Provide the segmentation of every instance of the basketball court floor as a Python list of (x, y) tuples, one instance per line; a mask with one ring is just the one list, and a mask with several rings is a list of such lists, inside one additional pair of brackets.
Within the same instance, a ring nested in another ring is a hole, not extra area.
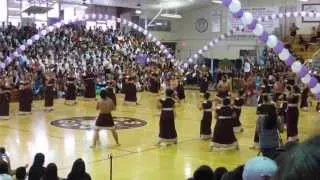
[[(113, 155), (113, 180), (144, 180), (185, 179), (191, 176), (193, 172), (199, 165), (206, 164), (213, 167), (224, 166), (230, 169), (235, 167), (257, 154), (256, 150), (248, 149), (252, 143), (256, 118), (255, 107), (244, 107), (241, 118), (244, 128), (244, 132), (237, 135), (240, 146), (240, 151), (220, 152), (208, 152), (209, 141), (202, 141), (199, 137), (200, 121), (202, 114), (197, 107), (201, 99), (197, 91), (187, 91), (187, 100), (176, 108), (176, 126), (178, 133), (178, 144), (167, 147), (157, 147), (153, 145), (157, 142), (159, 117), (159, 111), (156, 106), (157, 97), (148, 93), (139, 93), (141, 105), (135, 107), (122, 105), (123, 96), (117, 96), (118, 104), (117, 110), (113, 114), (117, 125), (121, 146), (116, 146), (110, 133), (104, 131), (100, 132), (102, 137), (102, 145), (94, 149), (89, 148), (92, 142), (94, 118), (98, 114), (95, 109), (96, 101), (82, 101), (79, 97), (77, 106), (65, 106), (63, 99), (55, 101), (55, 110), (51, 112), (43, 112), (43, 101), (34, 101), (33, 115), (21, 116), (16, 115), (18, 105), (15, 103), (11, 105), (11, 119), (7, 121), (0, 121), (0, 146), (4, 145), (9, 152), (13, 167), (23, 166), (27, 163), (32, 164), (35, 153), (40, 152), (46, 154), (46, 163), (55, 162), (59, 169), (59, 176), (66, 177), (72, 166), (73, 161), (80, 157), (84, 159), (87, 166), (87, 170), (95, 180), (109, 179), (110, 171), (109, 153)], [(299, 136), (303, 140), (320, 131), (319, 125), (320, 121), (319, 115), (312, 106), (308, 113), (300, 111)]]

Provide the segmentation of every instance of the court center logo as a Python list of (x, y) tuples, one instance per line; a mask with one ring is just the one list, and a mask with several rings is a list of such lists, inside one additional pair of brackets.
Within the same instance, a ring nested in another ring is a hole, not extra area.
[[(56, 127), (67, 129), (87, 130), (89, 130), (94, 129), (96, 117), (90, 116), (86, 116), (84, 117), (74, 117), (56, 120), (52, 121), (51, 124), (52, 125)], [(113, 117), (116, 129), (127, 129), (138, 128), (146, 125), (147, 123), (146, 121), (139, 119), (128, 117), (120, 117), (114, 116), (116, 117)]]

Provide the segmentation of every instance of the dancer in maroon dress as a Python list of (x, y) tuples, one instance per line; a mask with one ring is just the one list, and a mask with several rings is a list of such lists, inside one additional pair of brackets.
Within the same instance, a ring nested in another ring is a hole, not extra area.
[(9, 116), (10, 112), (10, 106), (9, 108), (10, 100), (10, 88), (11, 90), (9, 83), (5, 77), (1, 77), (0, 80), (0, 120), (7, 120), (11, 117)]
[(132, 77), (130, 77), (125, 84), (125, 88), (124, 91), (125, 95), (124, 104), (129, 105), (136, 105), (138, 104), (137, 99), (137, 90), (136, 86), (134, 82), (134, 78)]
[(166, 96), (165, 99), (159, 100), (159, 104), (158, 105), (161, 110), (160, 120), (159, 124), (160, 128), (159, 137), (160, 139), (157, 144), (158, 145), (162, 144), (160, 143), (170, 144), (174, 143), (175, 145), (177, 142), (177, 134), (175, 126), (175, 115), (174, 110), (175, 102), (172, 97), (174, 93), (174, 91), (170, 89), (167, 89), (165, 93)]
[(48, 111), (52, 111), (53, 109), (54, 104), (54, 100), (55, 94), (54, 96), (55, 88), (54, 90), (55, 86), (55, 80), (52, 73), (48, 73), (45, 81), (45, 110)]
[(212, 101), (209, 100), (210, 96), (210, 94), (209, 93), (205, 93), (204, 96), (204, 100), (201, 104), (199, 109), (203, 111), (203, 115), (201, 120), (200, 133), (200, 138), (204, 140), (207, 140), (211, 138), (211, 134), (212, 116), (213, 105)]
[(160, 89), (160, 82), (159, 78), (158, 78), (156, 73), (152, 73), (149, 81), (149, 86), (150, 84), (149, 89), (149, 91), (154, 94), (158, 94)]
[(214, 130), (213, 135), (212, 141), (210, 145), (210, 149), (213, 150), (229, 150), (238, 149), (238, 143), (233, 130), (233, 122), (235, 117), (235, 113), (233, 108), (230, 105), (230, 99), (226, 98), (224, 99), (223, 100), (222, 105), (221, 107), (217, 107), (216, 112), (216, 119), (217, 119)]
[(301, 99), (300, 108), (304, 111), (306, 111), (308, 108), (308, 100), (309, 88), (306, 86), (305, 86), (301, 94)]
[(31, 82), (30, 78), (27, 77), (29, 76), (22, 76), (22, 80), (20, 81), (19, 92), (19, 113), (20, 115), (31, 114), (32, 110), (33, 92), (32, 94)]
[(179, 101), (184, 100), (185, 100), (185, 92), (183, 82), (181, 79), (178, 79), (178, 84), (176, 88), (177, 98), (178, 96)]
[(70, 70), (72, 71), (68, 74), (66, 81), (66, 87), (65, 104), (68, 105), (72, 105), (76, 104), (76, 79), (74, 70)]
[(95, 125), (96, 127), (94, 132), (94, 136), (93, 143), (91, 146), (91, 148), (95, 148), (97, 144), (101, 144), (100, 143), (99, 131), (104, 129), (109, 130), (111, 130), (112, 134), (117, 145), (120, 145), (118, 139), (118, 135), (116, 131), (115, 126), (111, 112), (114, 110), (115, 106), (111, 98), (108, 97), (112, 96), (105, 90), (101, 90), (100, 95), (101, 99), (97, 104), (96, 108), (99, 112)]
[(85, 78), (84, 76), (85, 89), (84, 98), (88, 100), (93, 99), (97, 98), (96, 97), (96, 86), (95, 82), (96, 77), (94, 73), (92, 72), (91, 68), (89, 68), (87, 73), (86, 74)]
[(107, 91), (110, 96), (111, 97), (108, 97), (112, 99), (115, 106), (116, 108), (117, 103), (116, 96), (114, 92), (115, 92), (115, 88), (116, 82), (114, 81), (108, 81), (108, 84)]
[(243, 128), (240, 126), (242, 125), (240, 121), (240, 119), (242, 107), (245, 103), (244, 92), (243, 90), (239, 90), (238, 92), (238, 96), (234, 99), (233, 107), (235, 111), (236, 115), (234, 121), (233, 128), (234, 132), (243, 132)]
[(204, 72), (202, 72), (200, 76), (200, 84), (199, 82), (200, 90), (200, 94), (201, 96), (205, 94), (203, 93), (206, 93), (208, 89), (209, 83), (209, 77), (208, 73)]
[(298, 105), (299, 101), (300, 91), (299, 87), (295, 86), (293, 87), (293, 91), (289, 94), (288, 99), (288, 106), (286, 114), (287, 124), (287, 141), (290, 142), (294, 142), (299, 141), (298, 134), (298, 128), (299, 112)]

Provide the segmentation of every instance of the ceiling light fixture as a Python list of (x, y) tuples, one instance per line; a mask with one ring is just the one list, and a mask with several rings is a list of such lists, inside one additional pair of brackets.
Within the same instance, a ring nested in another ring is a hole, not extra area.
[(173, 14), (169, 13), (168, 13), (161, 14), (161, 17), (172, 18), (176, 19), (180, 19), (183, 17), (179, 14)]
[(136, 9), (135, 12), (135, 14), (142, 14), (142, 10), (138, 9)]
[(220, 0), (212, 0), (212, 3), (218, 4), (222, 4), (222, 1)]

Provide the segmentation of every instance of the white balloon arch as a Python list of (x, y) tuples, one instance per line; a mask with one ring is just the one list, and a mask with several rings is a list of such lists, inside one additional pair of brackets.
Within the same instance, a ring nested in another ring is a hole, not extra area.
[[(234, 17), (241, 19), (243, 25), (253, 32), (259, 39), (261, 42), (266, 43), (268, 47), (273, 49), (278, 55), (280, 59), (286, 63), (286, 65), (290, 66), (293, 72), (294, 72), (301, 78), (302, 82), (306, 84), (310, 89), (311, 92), (316, 95), (316, 99), (320, 100), (320, 85), (317, 79), (308, 73), (309, 71), (308, 67), (304, 66), (292, 56), (288, 50), (284, 47), (284, 43), (275, 36), (266, 32), (261, 24), (259, 24), (258, 20), (252, 17), (252, 13), (244, 11), (241, 6), (240, 0), (223, 0), (223, 5), (227, 7)], [(301, 15), (305, 15), (310, 14), (305, 12), (300, 12)], [(315, 16), (319, 16), (318, 12)]]

